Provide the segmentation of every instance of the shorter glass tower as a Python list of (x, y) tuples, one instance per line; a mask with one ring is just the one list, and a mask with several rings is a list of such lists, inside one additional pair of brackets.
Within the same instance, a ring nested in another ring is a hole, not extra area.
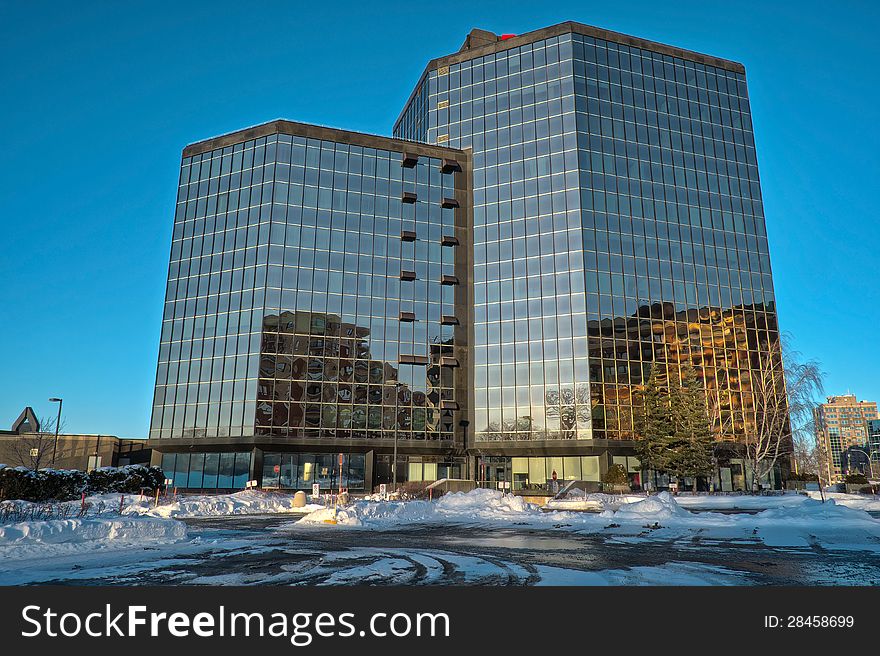
[(398, 480), (427, 480), (463, 474), (468, 407), (467, 354), (470, 308), (470, 155), (463, 151), (285, 121), (276, 121), (187, 146), (182, 159), (150, 436), (159, 461), (179, 488), (236, 488), (255, 478), (265, 487), (366, 489), (391, 478), (391, 453), (398, 451)]

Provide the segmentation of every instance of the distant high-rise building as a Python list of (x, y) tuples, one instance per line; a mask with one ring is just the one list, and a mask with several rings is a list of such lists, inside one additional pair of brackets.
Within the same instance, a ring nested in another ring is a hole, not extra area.
[(869, 401), (858, 401), (856, 395), (849, 394), (827, 397), (826, 403), (818, 405), (814, 411), (814, 419), (817, 441), (825, 456), (826, 473), (830, 482), (841, 481), (848, 468), (846, 463), (842, 461), (842, 455), (852, 446), (868, 449), (873, 462), (880, 462), (880, 437), (875, 437), (879, 445), (871, 450), (869, 436), (869, 421), (878, 419), (878, 403)]
[[(560, 478), (596, 479), (613, 463), (621, 463), (636, 477), (640, 465), (632, 456), (639, 409), (638, 391), (655, 362), (664, 376), (677, 379), (682, 363), (690, 361), (702, 375), (720, 439), (740, 440), (756, 421), (753, 381), (778, 340), (776, 308), (745, 72), (742, 64), (570, 22), (509, 38), (474, 29), (458, 52), (429, 62), (396, 123), (395, 136), (474, 150), (474, 376), (475, 398), (474, 450), (490, 477), (505, 478), (520, 486), (543, 486), (555, 471)], [(742, 459), (722, 463), (717, 482), (724, 490), (745, 486)]]

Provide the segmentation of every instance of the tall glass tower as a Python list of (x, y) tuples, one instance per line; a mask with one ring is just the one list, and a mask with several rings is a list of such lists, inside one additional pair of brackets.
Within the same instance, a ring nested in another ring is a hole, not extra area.
[(267, 487), (372, 490), (373, 484), (393, 481), (392, 458), (397, 453), (398, 481), (461, 477), (468, 412), (468, 344), (470, 329), (470, 161), (468, 152), (280, 120), (188, 145), (183, 151), (159, 354), (150, 438), (156, 461), (179, 488), (238, 489), (251, 479)]
[[(473, 151), (474, 185), (474, 426), (472, 452), (479, 456), (480, 476), (512, 482), (515, 488), (544, 487), (555, 479), (597, 480), (612, 463), (623, 464), (637, 483), (639, 464), (631, 454), (638, 411), (638, 391), (655, 362), (666, 377), (679, 377), (682, 363), (690, 361), (702, 375), (719, 439), (740, 439), (754, 418), (753, 374), (778, 332), (768, 248), (744, 68), (740, 64), (572, 22), (516, 36), (473, 30), (458, 53), (430, 61), (396, 124), (394, 136)], [(734, 490), (746, 471), (734, 457), (719, 471), (719, 486)]]

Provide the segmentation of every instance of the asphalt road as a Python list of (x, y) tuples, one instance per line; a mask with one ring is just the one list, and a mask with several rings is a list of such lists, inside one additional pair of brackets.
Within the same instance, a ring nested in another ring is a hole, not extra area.
[(594, 583), (590, 573), (616, 572), (609, 583), (683, 583), (679, 575), (684, 571), (687, 582), (763, 585), (880, 585), (880, 555), (866, 551), (827, 551), (817, 545), (797, 549), (768, 547), (759, 542), (729, 542), (708, 540), (631, 542), (550, 529), (449, 526), (423, 526), (385, 531), (351, 529), (328, 526), (296, 526), (289, 516), (270, 515), (187, 520), (191, 540), (184, 544), (104, 556), (99, 562), (85, 561), (75, 565), (58, 562), (36, 582), (61, 584), (182, 585), (263, 585), (367, 584), (372, 585), (529, 585), (540, 583)]

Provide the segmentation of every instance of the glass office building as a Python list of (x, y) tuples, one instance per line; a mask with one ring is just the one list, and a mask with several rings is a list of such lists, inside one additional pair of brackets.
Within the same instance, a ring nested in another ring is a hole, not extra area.
[[(473, 151), (474, 413), (472, 453), (478, 458), (478, 476), (513, 482), (514, 488), (545, 488), (553, 478), (596, 480), (615, 462), (625, 466), (637, 484), (640, 466), (632, 451), (639, 408), (638, 391), (655, 362), (666, 376), (678, 377), (682, 363), (689, 360), (702, 375), (719, 439), (738, 440), (756, 419), (750, 379), (778, 333), (772, 278), (744, 67), (732, 62), (575, 23), (565, 23), (512, 38), (474, 29), (458, 53), (430, 61), (397, 122), (394, 136)], [(717, 486), (732, 490), (744, 468), (734, 457), (718, 473)]]
[(458, 150), (284, 121), (277, 121), (187, 146), (182, 157), (150, 436), (155, 457), (178, 488), (239, 488), (252, 479), (266, 487), (371, 489), (374, 483), (391, 480), (391, 455), (397, 442), (399, 480), (463, 476), (468, 411), (468, 345), (471, 330), (470, 223), (470, 155)]

